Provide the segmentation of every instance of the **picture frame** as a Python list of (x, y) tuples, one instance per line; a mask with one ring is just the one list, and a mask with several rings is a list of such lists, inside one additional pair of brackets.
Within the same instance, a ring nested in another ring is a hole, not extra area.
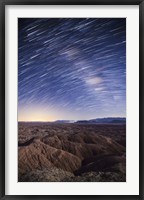
[[(144, 140), (143, 135), (144, 127), (143, 122), (144, 116), (143, 118), (144, 110), (144, 91), (143, 93), (144, 87), (144, 78), (143, 80), (144, 70), (143, 71), (144, 61), (143, 57), (144, 49), (144, 1), (142, 0), (96, 0), (84, 1), (78, 0), (80, 1), (71, 0), (67, 2), (63, 0), (57, 1), (59, 0), (29, 0), (31, 1), (25, 0), (21, 0), (23, 1), (17, 0), (0, 0), (0, 27), (1, 25), (0, 34), (0, 64), (1, 62), (0, 69), (0, 125), (0, 182), (0, 199), (58, 199), (66, 199), (70, 198), (73, 199), (82, 198), (87, 199), (91, 198), (100, 199), (124, 199), (144, 199), (144, 183), (143, 185), (144, 177), (143, 169), (144, 167), (144, 161), (143, 157), (144, 149), (143, 144)], [(5, 84), (7, 77), (6, 78), (5, 62), (7, 58), (5, 51), (5, 35), (7, 34), (5, 31), (5, 5), (19, 5), (21, 6), (26, 5), (30, 6), (39, 5), (76, 5), (74, 6), (81, 5), (124, 5), (122, 6), (129, 5), (139, 5), (139, 195), (6, 195), (5, 191), (6, 185), (5, 177), (6, 169), (5, 161), (6, 147), (7, 149), (5, 136), (6, 130), (6, 112), (7, 108), (6, 107), (6, 103), (8, 100), (6, 94), (6, 89), (7, 89)]]

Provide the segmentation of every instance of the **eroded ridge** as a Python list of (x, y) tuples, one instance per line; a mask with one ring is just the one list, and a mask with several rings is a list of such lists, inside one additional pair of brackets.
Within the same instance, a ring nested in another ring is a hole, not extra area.
[(60, 181), (70, 182), (72, 181), (76, 182), (99, 181), (126, 181), (126, 154), (125, 125), (106, 125), (90, 124), (86, 125), (82, 124), (71, 124), (33, 123), (19, 123), (19, 136), (18, 149), (19, 147), (18, 158), (19, 181), (51, 182)]

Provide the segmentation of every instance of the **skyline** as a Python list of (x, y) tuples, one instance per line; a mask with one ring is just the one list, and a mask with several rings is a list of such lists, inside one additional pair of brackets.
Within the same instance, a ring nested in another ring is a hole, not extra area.
[(106, 117), (126, 117), (126, 19), (120, 18), (63, 18), (39, 19), (19, 18), (18, 23), (18, 90), (18, 121), (45, 121), (68, 120), (85, 120)]

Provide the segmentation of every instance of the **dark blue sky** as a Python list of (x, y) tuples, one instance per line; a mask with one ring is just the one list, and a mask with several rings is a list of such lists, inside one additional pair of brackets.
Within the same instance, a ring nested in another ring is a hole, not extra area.
[(51, 121), (61, 119), (71, 119), (75, 120), (80, 119), (90, 119), (100, 117), (117, 117), (121, 116), (125, 117), (126, 113), (126, 19), (95, 18), (75, 18), (37, 19), (21, 18), (18, 22), (18, 32), (19, 36), (18, 41), (19, 52), (18, 71), (18, 100), (19, 120), (30, 121)]

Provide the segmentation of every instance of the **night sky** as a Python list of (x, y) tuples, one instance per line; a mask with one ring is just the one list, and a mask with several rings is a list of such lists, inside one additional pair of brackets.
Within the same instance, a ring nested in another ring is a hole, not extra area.
[(55, 18), (36, 19), (20, 18), (18, 21), (18, 121), (40, 121), (69, 120), (77, 120), (92, 119), (102, 117), (125, 117), (126, 113), (126, 20), (122, 18)]

